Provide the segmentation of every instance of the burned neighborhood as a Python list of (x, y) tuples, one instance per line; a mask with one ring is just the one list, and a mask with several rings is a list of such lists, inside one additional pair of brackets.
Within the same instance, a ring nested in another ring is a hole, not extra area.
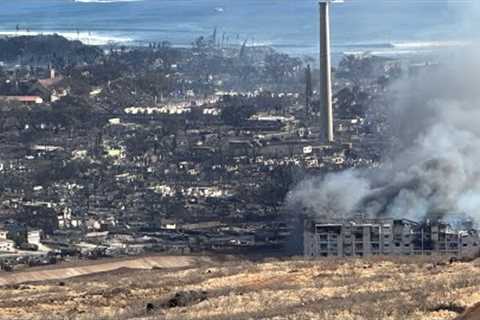
[[(402, 73), (399, 61), (368, 56), (344, 58), (336, 72), (335, 119), (336, 143), (323, 143), (319, 106), (313, 88), (319, 81), (312, 72), (306, 74), (304, 62), (262, 47), (222, 48), (206, 37), (196, 40), (192, 49), (176, 49), (165, 44), (150, 44), (148, 48), (112, 49), (104, 53), (93, 47), (81, 46), (74, 65), (57, 52), (57, 60), (48, 60), (49, 50), (37, 53), (40, 61), (32, 64), (21, 55), (6, 50), (2, 70), (2, 155), (0, 160), (2, 197), (0, 230), (6, 233), (4, 265), (47, 263), (67, 257), (95, 257), (153, 252), (202, 252), (208, 250), (231, 252), (281, 252), (288, 247), (297, 216), (283, 203), (287, 193), (302, 177), (352, 167), (374, 166), (382, 156), (386, 123), (374, 121), (368, 117), (382, 118), (382, 94), (386, 85), (377, 79), (393, 79)], [(68, 51), (79, 45), (56, 35), (2, 40), (4, 45), (21, 47), (31, 42), (39, 42)], [(357, 76), (359, 65), (370, 70), (357, 86), (350, 78)], [(34, 230), (39, 230), (39, 239), (33, 240), (27, 236)], [(251, 70), (248, 80), (243, 78), (244, 68)], [(368, 109), (371, 104), (379, 105), (376, 110)], [(25, 56), (36, 54), (26, 51)]]
[[(460, 9), (455, 1), (376, 1), (372, 4), (355, 1), (263, 1), (45, 0), (41, 3), (19, 0), (7, 3), (0, 13), (0, 289), (0, 319), (113, 319), (206, 319), (354, 319), (364, 320), (445, 319), (466, 320), (479, 318), (480, 248), (480, 131), (478, 127), (479, 75), (477, 47), (469, 37), (476, 28), (470, 15), (479, 10), (467, 0)], [(442, 35), (448, 28), (463, 35)]]

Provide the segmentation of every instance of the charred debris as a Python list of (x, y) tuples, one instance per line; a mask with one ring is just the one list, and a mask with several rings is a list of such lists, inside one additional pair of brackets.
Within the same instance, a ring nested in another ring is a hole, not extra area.
[(346, 168), (376, 166), (385, 149), (388, 124), (384, 120), (387, 85), (403, 73), (405, 62), (365, 55), (345, 57), (333, 71), (335, 144), (321, 143), (318, 96), (318, 72), (305, 72), (313, 67), (313, 62), (279, 53), (268, 47), (233, 47), (216, 44), (208, 36), (197, 39), (190, 48), (174, 48), (168, 42), (152, 43), (144, 47), (91, 47), (55, 36), (0, 39), (0, 226), (0, 259), (5, 270), (20, 266), (53, 263), (57, 260), (138, 254), (148, 252), (174, 252), (184, 254), (203, 252), (259, 253), (266, 255), (284, 253), (291, 239), (293, 215), (283, 206), (286, 194), (303, 176), (321, 174)]

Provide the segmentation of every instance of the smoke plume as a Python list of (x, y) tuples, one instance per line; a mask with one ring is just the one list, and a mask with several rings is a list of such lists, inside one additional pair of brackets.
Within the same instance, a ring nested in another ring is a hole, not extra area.
[(468, 47), (468, 53), (449, 57), (439, 66), (414, 78), (404, 78), (388, 90), (395, 96), (394, 102), (389, 108), (389, 121), (391, 125), (392, 152), (386, 156), (379, 168), (369, 169), (352, 169), (305, 180), (290, 192), (286, 202), (290, 204), (300, 205), (317, 215), (336, 217), (347, 217), (359, 214), (375, 217), (383, 216), (421, 220), (434, 216), (465, 213), (480, 224), (480, 94), (480, 66), (479, 51)]

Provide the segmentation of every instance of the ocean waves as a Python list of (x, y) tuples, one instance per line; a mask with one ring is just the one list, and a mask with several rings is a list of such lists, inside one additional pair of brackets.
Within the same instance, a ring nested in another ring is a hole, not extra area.
[(396, 41), (392, 42), (359, 43), (355, 43), (334, 45), (334, 50), (340, 51), (344, 54), (364, 54), (368, 53), (373, 55), (390, 56), (411, 55), (433, 53), (440, 50), (461, 48), (471, 45), (471, 43), (467, 41)]
[(0, 31), (0, 37), (32, 36), (41, 35), (52, 35), (56, 34), (64, 37), (69, 40), (76, 40), (80, 41), (85, 44), (90, 45), (95, 45), (99, 46), (111, 44), (128, 44), (133, 42), (135, 39), (128, 37), (117, 36), (105, 34), (101, 34), (94, 32), (90, 32), (50, 31)]
[(117, 3), (134, 2), (141, 2), (144, 0), (74, 0), (75, 3), (113, 3)]
[[(368, 54), (391, 57), (422, 54), (430, 54), (445, 49), (452, 49), (464, 47), (471, 44), (466, 41), (395, 41), (391, 42), (363, 42), (341, 43), (334, 43), (332, 47), (332, 52), (335, 56)], [(8, 30), (0, 31), (0, 37), (47, 35), (57, 34), (71, 40), (77, 40), (89, 45), (109, 45), (113, 44), (128, 45), (143, 45), (151, 40), (152, 34), (159, 33), (167, 33), (171, 36), (176, 33), (171, 31), (155, 30), (125, 30), (110, 30), (105, 28), (100, 30), (90, 31), (62, 30), (48, 30), (26, 31), (27, 30), (12, 31)], [(310, 43), (267, 40), (248, 41), (247, 46), (270, 46), (279, 51), (287, 53), (296, 56), (317, 56), (318, 52), (318, 43)], [(183, 30), (181, 38), (176, 40), (172, 38), (167, 39), (175, 46), (187, 46), (191, 43), (184, 39), (189, 30)], [(78, 0), (81, 1), (101, 1), (99, 0)], [(165, 40), (160, 37), (157, 41)], [(127, 1), (136, 1), (134, 0), (124, 0)], [(239, 43), (235, 45), (241, 45), (240, 41)], [(194, 36), (192, 33), (192, 41)]]

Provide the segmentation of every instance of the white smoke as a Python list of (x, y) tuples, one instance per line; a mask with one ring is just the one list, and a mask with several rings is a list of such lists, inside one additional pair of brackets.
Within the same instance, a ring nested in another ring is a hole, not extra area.
[(405, 78), (392, 87), (390, 91), (396, 95), (396, 101), (390, 107), (390, 117), (389, 121), (392, 125), (392, 141), (396, 141), (392, 152), (376, 169), (350, 169), (346, 171), (327, 175), (323, 178), (312, 178), (302, 182), (288, 195), (287, 202), (308, 209), (315, 214), (336, 217), (342, 217), (363, 214), (374, 216), (380, 215), (421, 220), (432, 215), (441, 216), (446, 214), (465, 213), (480, 223), (480, 64), (478, 50), (469, 49), (469, 54), (462, 54), (455, 57), (449, 57), (437, 68), (413, 79)]
[[(331, 174), (327, 175), (322, 179), (315, 178), (302, 181), (290, 195), (289, 200), (293, 202), (299, 202), (313, 210), (319, 214), (342, 217), (347, 217), (356, 207), (363, 198), (371, 190), (369, 182), (366, 178), (361, 177), (360, 172), (355, 170), (349, 170), (335, 174)], [(346, 194), (350, 195), (347, 197), (343, 196)]]

